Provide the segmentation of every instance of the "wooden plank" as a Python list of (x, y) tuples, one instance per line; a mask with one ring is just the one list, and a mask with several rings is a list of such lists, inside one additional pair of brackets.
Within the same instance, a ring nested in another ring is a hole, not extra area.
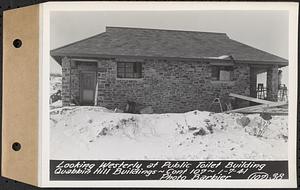
[(253, 102), (264, 104), (271, 104), (275, 102), (260, 99), (246, 96), (241, 95), (232, 93), (231, 93), (228, 95), (236, 98), (242, 99)]
[(97, 106), (97, 101), (98, 103), (97, 99), (98, 101), (98, 83), (97, 81), (96, 85), (94, 99), (94, 106)]
[(283, 106), (289, 104), (286, 102), (271, 102), (271, 104), (267, 104), (252, 106), (241, 108), (228, 111), (226, 111), (226, 113), (230, 113), (243, 112), (248, 111), (252, 109), (263, 108), (270, 108), (274, 107)]
[[(269, 114), (272, 115), (288, 115), (288, 113), (286, 112), (270, 112), (266, 111), (268, 112), (264, 112)], [(263, 112), (255, 111), (242, 111), (244, 112), (240, 112), (238, 113), (249, 114), (259, 114)]]

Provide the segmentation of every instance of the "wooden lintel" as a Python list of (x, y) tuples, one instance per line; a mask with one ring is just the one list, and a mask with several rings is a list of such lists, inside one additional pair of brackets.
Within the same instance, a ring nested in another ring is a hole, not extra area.
[(234, 66), (234, 63), (232, 62), (224, 62), (217, 60), (214, 62), (210, 62), (210, 65), (215, 66)]
[(273, 66), (269, 64), (268, 65), (266, 64), (253, 64), (249, 66), (254, 68), (261, 69), (267, 69)]

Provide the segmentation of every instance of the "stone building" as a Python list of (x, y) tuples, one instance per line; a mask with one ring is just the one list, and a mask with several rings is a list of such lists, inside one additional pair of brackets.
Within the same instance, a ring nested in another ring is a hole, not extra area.
[(107, 27), (105, 32), (51, 51), (51, 55), (62, 67), (62, 100), (64, 106), (72, 104), (83, 105), (94, 105), (97, 101), (97, 105), (112, 109), (116, 108), (123, 109), (128, 101), (133, 101), (146, 106), (152, 106), (155, 113), (178, 112), (184, 112), (192, 110), (208, 110), (214, 98), (220, 97), (222, 103), (226, 101), (230, 92), (242, 95), (256, 97), (257, 74), (267, 71), (267, 100), (277, 101), (278, 83), (278, 68), (288, 65), (288, 60), (279, 57), (230, 39), (225, 33), (220, 33), (185, 31), (151, 29), (116, 27)]

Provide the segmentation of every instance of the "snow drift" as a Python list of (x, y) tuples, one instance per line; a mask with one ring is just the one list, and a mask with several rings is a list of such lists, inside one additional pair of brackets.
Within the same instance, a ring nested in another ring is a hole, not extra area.
[[(278, 160), (287, 159), (287, 145), (288, 131), (287, 116), (272, 116), (271, 120), (266, 121), (258, 114), (247, 115), (245, 121), (241, 122), (241, 118), (246, 117), (241, 114), (236, 114), (214, 113), (198, 111), (193, 111), (185, 113), (151, 114), (137, 114), (115, 113), (103, 107), (83, 107), (66, 107), (54, 109), (50, 111), (51, 133), (50, 137), (51, 141), (50, 154), (51, 159), (119, 159), (146, 160), (150, 159), (169, 160), (214, 160), (218, 159), (269, 160)], [(264, 125), (266, 127), (260, 136), (258, 132)]]

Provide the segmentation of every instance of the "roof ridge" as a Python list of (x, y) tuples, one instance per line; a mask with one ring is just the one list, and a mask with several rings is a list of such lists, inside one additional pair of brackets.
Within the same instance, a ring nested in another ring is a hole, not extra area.
[(180, 30), (167, 29), (163, 29), (147, 28), (143, 28), (133, 27), (129, 27), (113, 26), (106, 26), (106, 32), (107, 30), (107, 29), (111, 28), (122, 29), (127, 29), (144, 30), (148, 30), (163, 31), (174, 32), (195, 33), (202, 33), (213, 34), (220, 35), (224, 35), (228, 36), (227, 35), (226, 33), (218, 32), (210, 32), (196, 31), (190, 30), (192, 31)]

